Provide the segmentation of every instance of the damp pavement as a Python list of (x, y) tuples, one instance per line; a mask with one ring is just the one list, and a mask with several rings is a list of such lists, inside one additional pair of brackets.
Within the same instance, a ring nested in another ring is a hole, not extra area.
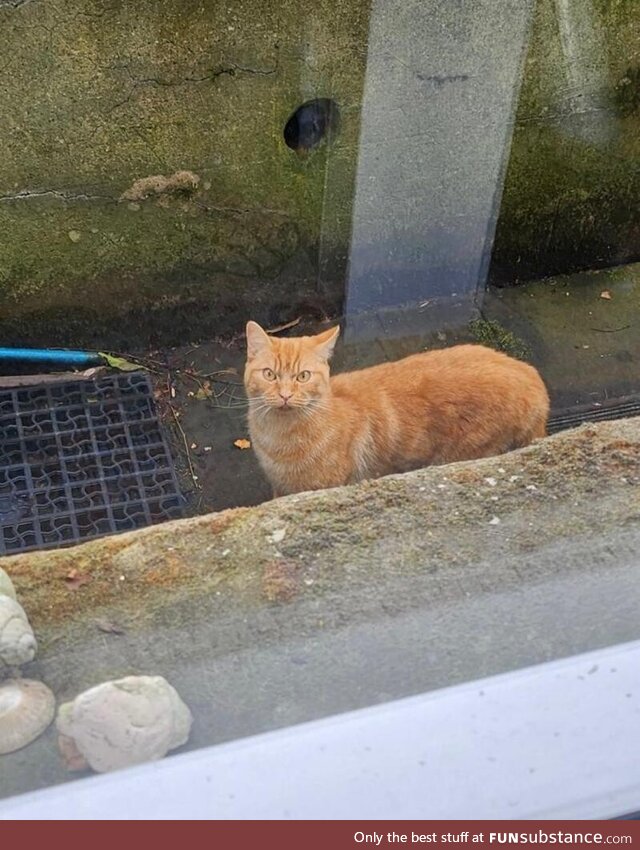
[[(332, 368), (337, 372), (392, 360), (429, 348), (449, 346), (461, 342), (496, 343), (495, 337), (483, 333), (498, 328), (507, 351), (524, 357), (538, 367), (548, 386), (555, 412), (564, 411), (573, 405), (597, 407), (614, 399), (640, 396), (640, 263), (615, 268), (581, 273), (487, 291), (473, 327), (439, 324), (433, 331), (429, 303), (399, 319), (398, 326), (406, 329), (403, 335), (382, 332), (376, 338), (344, 346), (340, 339)], [(245, 359), (244, 338), (240, 335), (228, 340), (218, 340), (140, 355), (151, 370), (163, 418), (172, 435), (174, 452), (190, 514), (258, 504), (270, 498), (270, 489), (251, 450), (236, 448), (235, 440), (248, 438), (242, 377)], [(322, 323), (300, 322), (279, 332), (285, 335), (314, 334), (337, 323), (337, 319)]]

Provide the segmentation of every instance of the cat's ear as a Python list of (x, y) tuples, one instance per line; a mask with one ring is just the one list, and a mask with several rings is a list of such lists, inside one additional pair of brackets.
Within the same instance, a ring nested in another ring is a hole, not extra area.
[(331, 358), (340, 332), (340, 327), (336, 326), (314, 337), (316, 345), (316, 353), (318, 354), (327, 361)]
[(249, 359), (253, 358), (271, 346), (271, 340), (265, 331), (255, 321), (249, 321), (246, 326), (247, 351), (247, 355)]

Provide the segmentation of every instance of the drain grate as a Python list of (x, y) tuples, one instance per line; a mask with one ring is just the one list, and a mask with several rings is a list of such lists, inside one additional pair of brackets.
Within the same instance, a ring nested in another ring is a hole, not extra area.
[(0, 555), (66, 545), (108, 534), (131, 530), (181, 516), (183, 504), (168, 445), (159, 423), (148, 376), (142, 371), (99, 378), (0, 389)]
[(640, 415), (640, 396), (630, 396), (598, 404), (593, 404), (557, 412), (548, 421), (548, 432), (553, 433), (578, 426), (584, 423), (612, 420), (631, 417)]

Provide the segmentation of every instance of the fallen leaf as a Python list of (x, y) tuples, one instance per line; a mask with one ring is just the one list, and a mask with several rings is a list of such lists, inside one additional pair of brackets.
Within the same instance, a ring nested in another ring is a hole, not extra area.
[(117, 635), (121, 635), (125, 634), (125, 630), (113, 623), (105, 619), (96, 619), (95, 624), (98, 630), (102, 632)]
[(274, 334), (294, 327), (298, 325), (301, 321), (302, 317), (299, 317), (294, 320), (277, 326), (266, 331), (267, 334)]
[(208, 399), (212, 397), (212, 392), (204, 387), (201, 387), (195, 392), (194, 397), (198, 400), (203, 400)]
[(250, 441), (246, 439), (238, 439), (234, 441), (234, 446), (242, 450), (250, 449), (251, 445)]
[(123, 358), (103, 352), (99, 352), (100, 357), (112, 368), (122, 371), (134, 371), (146, 368), (139, 364), (133, 363)]
[(91, 578), (88, 574), (79, 573), (76, 569), (72, 569), (64, 578), (66, 584), (69, 589), (75, 590), (90, 582)]
[(603, 299), (607, 300), (611, 300), (612, 298), (610, 291), (606, 290), (605, 290), (600, 293), (600, 298)]

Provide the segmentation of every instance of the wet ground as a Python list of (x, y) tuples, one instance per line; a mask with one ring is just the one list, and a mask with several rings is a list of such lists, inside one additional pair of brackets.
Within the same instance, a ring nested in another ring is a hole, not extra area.
[[(378, 338), (346, 347), (339, 343), (333, 365), (334, 373), (399, 358), (424, 349), (478, 341), (504, 349), (537, 365), (549, 387), (555, 412), (577, 405), (596, 409), (616, 399), (632, 397), (640, 393), (640, 264), (596, 272), (587, 272), (509, 288), (488, 290), (478, 318), (468, 326), (431, 328), (428, 302), (405, 323), (414, 328), (424, 325), (424, 331), (398, 336), (382, 333)], [(241, 505), (255, 505), (270, 498), (270, 489), (250, 448), (238, 448), (235, 441), (248, 439), (246, 402), (242, 384), (245, 355), (243, 335), (230, 339), (205, 342), (162, 351), (142, 352), (139, 357), (154, 378), (159, 409), (171, 435), (183, 490), (189, 501), (187, 513), (198, 514)], [(271, 330), (281, 335), (314, 334), (338, 323), (339, 318), (322, 322), (303, 321)]]
[[(410, 312), (401, 312), (390, 322), (373, 315), (373, 334), (356, 344), (339, 342), (332, 366), (334, 372), (364, 367), (435, 347), (446, 347), (461, 342), (480, 342), (498, 347), (537, 365), (545, 379), (556, 411), (579, 406), (596, 408), (621, 398), (640, 398), (640, 263), (599, 271), (552, 278), (515, 287), (492, 288), (463, 315), (476, 317), (470, 322), (457, 320), (455, 310), (442, 312), (432, 298)], [(242, 379), (245, 357), (243, 334), (235, 337), (188, 343), (178, 348), (117, 353), (134, 359), (152, 375), (159, 411), (169, 434), (183, 493), (187, 498), (186, 514), (199, 514), (237, 506), (252, 506), (270, 498), (270, 489), (250, 448), (238, 448), (237, 440), (248, 440), (247, 411)], [(315, 319), (301, 317), (281, 326), (268, 329), (280, 335), (312, 334), (336, 324), (342, 317)], [(15, 375), (31, 371), (27, 366), (0, 364), (0, 373)]]
[[(409, 313), (399, 313), (394, 322), (372, 321), (381, 331), (357, 344), (339, 342), (332, 367), (335, 373), (399, 358), (418, 351), (465, 342), (480, 342), (498, 347), (537, 365), (547, 383), (556, 412), (578, 405), (597, 408), (619, 398), (640, 398), (640, 264), (593, 272), (587, 272), (510, 287), (489, 289), (476, 307), (472, 322), (445, 321), (429, 299)], [(230, 338), (188, 343), (178, 348), (118, 353), (136, 360), (152, 376), (159, 411), (170, 438), (188, 515), (258, 504), (270, 498), (270, 488), (250, 447), (245, 447), (248, 433), (242, 375), (246, 358), (243, 334)], [(336, 324), (342, 317), (320, 320), (301, 318), (269, 330), (280, 335), (314, 334)], [(21, 370), (13, 363), (13, 376)]]

